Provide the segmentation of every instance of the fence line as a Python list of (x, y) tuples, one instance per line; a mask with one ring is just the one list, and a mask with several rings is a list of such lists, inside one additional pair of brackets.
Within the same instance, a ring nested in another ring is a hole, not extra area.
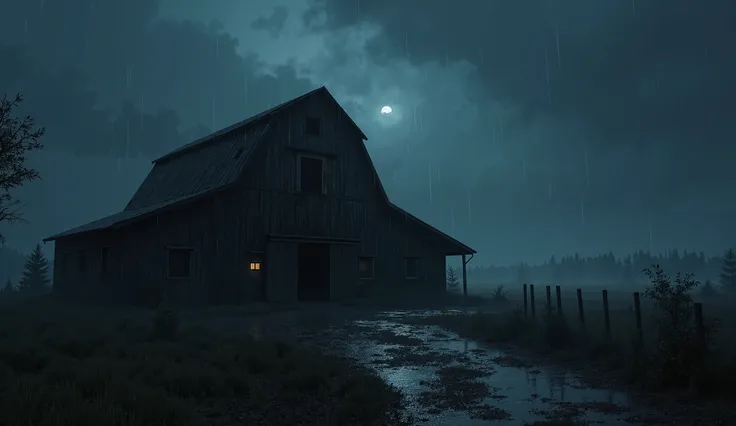
[[(524, 316), (528, 317), (530, 313), (533, 320), (536, 316), (535, 295), (535, 288), (534, 284), (523, 284), (523, 294)], [(640, 296), (640, 292), (633, 292), (634, 316), (637, 334), (639, 339), (643, 338), (644, 332), (642, 322), (642, 318)], [(705, 342), (705, 332), (702, 303), (694, 303), (694, 313), (695, 325), (698, 332), (698, 337)], [(608, 289), (602, 290), (602, 302), (606, 337), (610, 338), (612, 332), (611, 327), (608, 296)], [(577, 288), (576, 293), (577, 297), (578, 319), (581, 329), (586, 331), (586, 318), (584, 308), (582, 288)], [(557, 285), (555, 289), (558, 315), (565, 315), (562, 307), (561, 286)], [(546, 294), (546, 309), (548, 315), (552, 314), (551, 286), (546, 286), (545, 290)]]

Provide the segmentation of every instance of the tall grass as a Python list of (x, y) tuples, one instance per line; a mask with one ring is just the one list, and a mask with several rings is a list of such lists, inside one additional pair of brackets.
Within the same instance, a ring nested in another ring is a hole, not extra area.
[(54, 302), (4, 303), (0, 315), (0, 425), (45, 425), (106, 426), (165, 425), (188, 426), (214, 423), (287, 425), (296, 424), (326, 424), (373, 425), (392, 424), (401, 402), (400, 394), (376, 376), (331, 357), (282, 342), (253, 338), (228, 339), (178, 326), (175, 312), (164, 306), (157, 312), (125, 311), (112, 314), (101, 309), (64, 306)]

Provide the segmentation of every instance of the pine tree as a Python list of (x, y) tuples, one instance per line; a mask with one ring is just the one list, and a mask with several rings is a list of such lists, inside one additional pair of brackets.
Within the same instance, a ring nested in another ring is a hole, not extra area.
[(459, 289), (459, 280), (456, 273), (455, 269), (448, 265), (446, 275), (446, 283), (447, 289), (453, 292), (457, 292)]
[(710, 280), (706, 280), (702, 287), (700, 289), (700, 296), (704, 298), (712, 298), (717, 297), (718, 293), (715, 287)]
[(12, 283), (10, 278), (8, 278), (2, 290), (2, 292), (7, 293), (11, 293), (15, 291), (16, 289), (14, 284)]
[(731, 292), (736, 292), (736, 252), (733, 248), (729, 248), (724, 254), (722, 260), (722, 267), (720, 276), (720, 280), (723, 290)]
[(19, 291), (28, 292), (42, 292), (46, 290), (50, 282), (48, 277), (49, 267), (48, 262), (39, 245), (37, 245), (33, 252), (29, 255), (25, 265), (23, 276), (18, 286)]
[(621, 265), (622, 273), (622, 285), (625, 287), (629, 287), (635, 285), (635, 276), (632, 258), (629, 256), (624, 259)]

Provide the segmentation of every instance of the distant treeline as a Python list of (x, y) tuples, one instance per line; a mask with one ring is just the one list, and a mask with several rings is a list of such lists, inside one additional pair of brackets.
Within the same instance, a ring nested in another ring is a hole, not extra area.
[(536, 265), (521, 263), (510, 266), (472, 267), (468, 268), (468, 280), (478, 284), (507, 285), (530, 283), (549, 285), (613, 286), (626, 287), (647, 284), (647, 279), (642, 270), (658, 263), (669, 274), (674, 275), (679, 272), (695, 274), (695, 279), (704, 282), (709, 279), (716, 285), (723, 263), (723, 258), (719, 256), (707, 256), (702, 252), (693, 252), (673, 250), (668, 253), (653, 255), (647, 252), (639, 251), (631, 255), (617, 258), (611, 253), (590, 257), (582, 257), (577, 254), (560, 258), (553, 256), (545, 263)]

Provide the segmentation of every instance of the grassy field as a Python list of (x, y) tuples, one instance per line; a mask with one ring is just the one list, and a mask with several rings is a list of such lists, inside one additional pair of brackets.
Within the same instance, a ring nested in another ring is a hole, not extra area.
[[(732, 349), (736, 350), (736, 300), (721, 299), (717, 300), (698, 300), (697, 295), (694, 300), (703, 303), (703, 313), (705, 324), (718, 322), (718, 331), (714, 338), (719, 348), (727, 352)], [(636, 321), (633, 292), (626, 291), (608, 290), (610, 324), (613, 337), (619, 339), (629, 339), (636, 334)], [(582, 292), (585, 328), (590, 334), (605, 337), (605, 328), (602, 289), (583, 288)], [(576, 331), (582, 331), (579, 315), (576, 288), (561, 286), (562, 312), (569, 320), (570, 326)], [(643, 333), (645, 338), (652, 337), (656, 330), (656, 312), (652, 302), (645, 298), (642, 289), (640, 300)], [(523, 292), (521, 286), (504, 288), (508, 302), (504, 307), (513, 310), (523, 310)], [(547, 310), (545, 286), (537, 286), (535, 290), (536, 315), (543, 318)], [(551, 286), (552, 309), (557, 312), (555, 287)], [(492, 290), (482, 292), (477, 292), (477, 296), (492, 299)]]
[[(582, 369), (593, 366), (594, 375), (607, 380), (658, 391), (677, 391), (682, 394), (714, 400), (736, 400), (736, 304), (726, 299), (702, 301), (704, 321), (708, 330), (707, 345), (701, 345), (694, 332), (694, 321), (690, 319), (681, 327), (674, 331), (667, 328), (668, 321), (660, 322), (665, 312), (646, 299), (642, 291), (641, 301), (643, 338), (638, 338), (632, 293), (612, 291), (608, 293), (611, 336), (606, 336), (602, 295), (601, 289), (588, 289), (583, 291), (585, 326), (579, 320), (576, 289), (562, 287), (562, 316), (557, 313), (555, 287), (551, 287), (552, 313), (547, 312), (545, 286), (535, 288), (536, 316), (532, 319), (530, 307), (526, 317), (523, 312), (523, 294), (521, 288), (508, 290), (505, 299), (481, 307), (471, 315), (443, 315), (416, 320), (425, 323), (443, 326), (466, 337), (497, 344), (507, 344), (530, 350), (551, 360)], [(475, 295), (492, 298), (491, 292)]]
[[(402, 396), (377, 377), (342, 361), (301, 347), (257, 337), (227, 338), (189, 328), (185, 320), (178, 328), (179, 316), (171, 311), (115, 310), (65, 305), (47, 298), (21, 301), (0, 300), (0, 424), (10, 426), (41, 425), (53, 426), (218, 425), (240, 424), (259, 425), (386, 425), (395, 423)], [(209, 310), (208, 315), (216, 318), (217, 310)], [(230, 320), (229, 326), (236, 328), (239, 324)]]

